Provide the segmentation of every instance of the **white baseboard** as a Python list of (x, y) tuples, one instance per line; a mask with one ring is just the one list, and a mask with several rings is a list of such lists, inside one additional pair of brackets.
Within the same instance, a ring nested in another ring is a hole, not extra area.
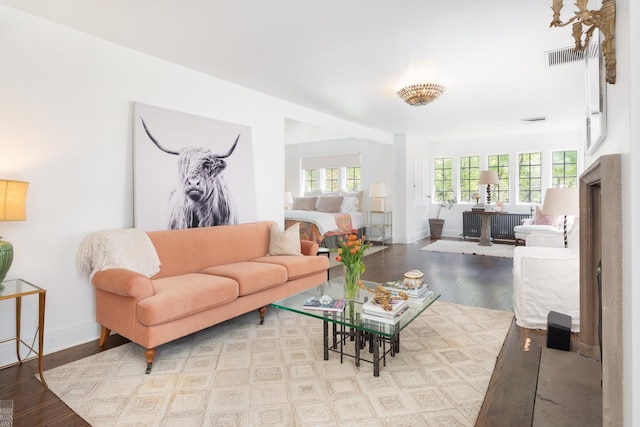
[[(99, 338), (100, 328), (98, 324), (93, 320), (86, 322), (52, 330), (47, 329), (45, 323), (44, 342), (44, 355), (49, 354), (76, 346)], [(11, 340), (0, 344), (0, 367), (17, 363), (16, 344), (15, 340)], [(22, 340), (30, 345), (35, 341), (33, 348), (38, 349), (36, 330), (22, 330)], [(20, 346), (21, 357), (25, 358), (30, 351), (25, 345)], [(35, 356), (32, 351), (28, 358)], [(42, 368), (46, 371), (46, 365)]]

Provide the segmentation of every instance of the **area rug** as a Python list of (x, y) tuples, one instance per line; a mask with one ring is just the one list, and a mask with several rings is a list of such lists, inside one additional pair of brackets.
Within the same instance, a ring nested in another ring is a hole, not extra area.
[(420, 249), (424, 251), (443, 252), (465, 254), (481, 255), (499, 257), (513, 257), (514, 247), (516, 246), (505, 244), (494, 244), (491, 246), (481, 246), (476, 242), (470, 242), (454, 240), (438, 240)]
[(377, 378), (372, 375), (372, 364), (364, 362), (358, 369), (350, 357), (340, 363), (339, 354), (331, 353), (328, 362), (322, 359), (322, 321), (283, 310), (268, 309), (264, 325), (259, 326), (257, 313), (247, 314), (159, 347), (152, 372), (146, 376), (143, 348), (132, 342), (48, 371), (43, 373), (51, 391), (92, 426), (351, 426), (454, 426), (474, 426), (498, 355), (513, 318), (512, 313), (437, 301), (401, 333), (401, 351), (394, 357), (388, 357)]

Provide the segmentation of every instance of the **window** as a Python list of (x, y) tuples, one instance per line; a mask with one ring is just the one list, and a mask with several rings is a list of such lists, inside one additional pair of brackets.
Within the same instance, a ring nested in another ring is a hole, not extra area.
[(324, 191), (337, 191), (340, 189), (339, 184), (339, 179), (338, 168), (328, 168), (324, 170)]
[(434, 168), (434, 194), (433, 201), (435, 202), (453, 199), (452, 160), (451, 158), (436, 158)]
[(499, 184), (492, 186), (491, 190), (492, 192), (492, 200), (499, 201), (505, 203), (509, 203), (510, 200), (509, 195), (509, 155), (505, 154), (501, 155), (488, 155), (488, 169), (497, 172), (499, 179)]
[(361, 190), (361, 178), (360, 155), (359, 153), (334, 156), (308, 157), (300, 159), (301, 175), (304, 180), (304, 184), (305, 192), (317, 190), (330, 191), (338, 191), (342, 189), (346, 190), (355, 191)]
[(318, 182), (318, 172), (315, 168), (310, 170), (306, 170), (304, 171), (305, 183), (305, 192), (310, 191), (318, 190), (319, 189)]
[(552, 187), (557, 188), (577, 188), (577, 150), (565, 151), (552, 152)]
[(541, 152), (535, 153), (524, 153), (519, 155), (519, 202), (528, 203), (541, 203)]
[(460, 157), (460, 202), (470, 202), (475, 201), (474, 197), (478, 192), (479, 166), (479, 156)]
[(346, 167), (346, 189), (350, 191), (359, 191), (361, 188), (361, 180), (360, 167)]

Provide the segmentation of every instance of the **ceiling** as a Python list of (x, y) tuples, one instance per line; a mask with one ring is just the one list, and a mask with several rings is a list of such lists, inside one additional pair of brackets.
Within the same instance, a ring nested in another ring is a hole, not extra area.
[[(577, 129), (584, 123), (584, 64), (576, 63), (547, 67), (544, 52), (572, 46), (571, 28), (550, 28), (552, 0), (324, 0), (320, 1), (272, 0), (0, 0), (4, 4), (113, 42), (309, 108), (392, 134), (427, 135), (434, 138), (452, 139), (481, 134), (515, 134)], [(446, 86), (445, 94), (432, 103), (416, 108), (405, 103), (395, 94), (401, 83), (435, 82)], [(299, 130), (309, 126), (299, 124), (295, 140), (313, 139)], [(568, 1), (562, 17), (573, 14), (574, 6)], [(547, 120), (531, 123), (520, 119), (541, 116)], [(330, 131), (325, 129), (322, 138), (330, 139)]]

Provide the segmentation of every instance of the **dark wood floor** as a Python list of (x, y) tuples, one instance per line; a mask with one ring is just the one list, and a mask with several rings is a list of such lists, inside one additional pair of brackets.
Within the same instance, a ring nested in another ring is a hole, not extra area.
[[(365, 257), (367, 269), (363, 275), (363, 279), (381, 282), (401, 278), (406, 271), (415, 268), (423, 271), (431, 289), (441, 293), (441, 300), (451, 302), (501, 310), (512, 311), (512, 260), (508, 258), (450, 254), (420, 251), (423, 246), (429, 243), (428, 239), (410, 245), (391, 245), (385, 250)], [(476, 426), (532, 426), (540, 355), (546, 339), (544, 332), (528, 330), (518, 327), (513, 323), (497, 362), (495, 371), (477, 422)], [(37, 361), (34, 360), (0, 370), (0, 400), (14, 400), (14, 426), (83, 426), (88, 425), (36, 379)], [(91, 355), (100, 351), (97, 340), (73, 348), (44, 356), (44, 370), (50, 369)], [(108, 341), (108, 348), (123, 344), (127, 340), (113, 335)], [(340, 274), (340, 267), (333, 267), (331, 273), (332, 277)]]

